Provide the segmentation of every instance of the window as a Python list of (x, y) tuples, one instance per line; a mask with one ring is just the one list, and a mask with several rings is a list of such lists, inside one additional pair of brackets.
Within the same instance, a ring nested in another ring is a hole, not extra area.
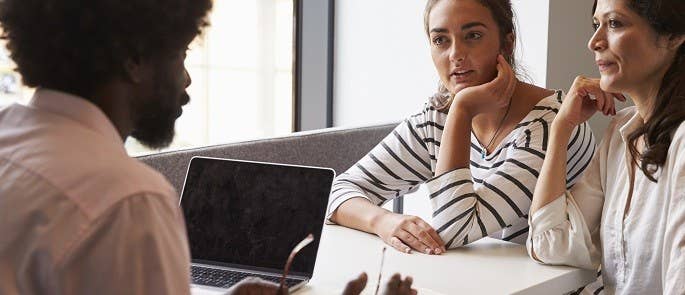
[[(193, 81), (188, 90), (191, 100), (176, 124), (176, 136), (173, 143), (165, 150), (172, 150), (288, 134), (293, 131), (293, 0), (262, 0), (256, 1), (234, 0), (216, 0), (210, 17), (210, 26), (190, 47), (185, 64)], [(156, 152), (146, 149), (130, 137), (126, 144), (127, 149), (132, 156)]]
[(1, 108), (15, 102), (24, 103), (28, 102), (34, 91), (21, 85), (21, 77), (14, 71), (15, 65), (11, 60), (5, 46), (5, 42), (0, 39), (0, 108)]
[[(193, 81), (188, 90), (191, 100), (184, 108), (184, 114), (176, 121), (176, 138), (165, 151), (288, 134), (294, 129), (293, 77), (293, 30), (294, 0), (220, 0), (215, 2), (209, 18), (210, 25), (199, 38), (191, 44), (185, 64)], [(25, 103), (33, 95), (33, 90), (23, 87), (3, 43), (0, 47), (0, 107), (16, 102)], [(126, 143), (127, 151), (133, 156), (157, 152), (144, 147), (133, 138), (129, 138)]]

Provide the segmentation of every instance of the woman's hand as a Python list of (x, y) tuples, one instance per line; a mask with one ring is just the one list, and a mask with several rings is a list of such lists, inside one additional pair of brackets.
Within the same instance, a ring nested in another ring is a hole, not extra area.
[(614, 99), (621, 101), (626, 101), (625, 96), (621, 94), (605, 92), (600, 87), (600, 80), (595, 78), (587, 78), (579, 75), (575, 80), (568, 93), (565, 97), (558, 115), (555, 118), (553, 124), (564, 129), (571, 130), (589, 119), (594, 114), (599, 110), (605, 115), (616, 115), (615, 103)]
[(492, 110), (494, 108), (503, 108), (507, 107), (516, 87), (518, 81), (513, 70), (502, 55), (498, 55), (497, 60), (497, 76), (491, 81), (484, 84), (465, 88), (456, 93), (450, 109), (450, 114), (454, 108), (458, 108), (462, 111), (465, 111), (469, 116), (474, 117), (478, 114)]
[(444, 243), (435, 230), (427, 223), (419, 217), (392, 213), (389, 212), (379, 217), (374, 227), (374, 232), (386, 243), (401, 252), (410, 253), (412, 249), (427, 254), (441, 254), (446, 251)]

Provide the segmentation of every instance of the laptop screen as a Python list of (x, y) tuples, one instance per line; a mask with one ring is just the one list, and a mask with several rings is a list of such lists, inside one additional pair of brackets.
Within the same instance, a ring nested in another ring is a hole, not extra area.
[(309, 233), (314, 235), (315, 241), (300, 251), (295, 258), (291, 267), (291, 273), (310, 276), (313, 272), (334, 172), (330, 169), (216, 159), (196, 157), (192, 159), (187, 174), (181, 199), (181, 204), (185, 217), (192, 259), (196, 262), (205, 261), (234, 266), (271, 269), (280, 273), (293, 247)]

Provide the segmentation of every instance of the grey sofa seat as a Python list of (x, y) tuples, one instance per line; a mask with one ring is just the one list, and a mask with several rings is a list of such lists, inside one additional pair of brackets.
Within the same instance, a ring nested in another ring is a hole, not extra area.
[(179, 193), (182, 189), (183, 183), (190, 159), (195, 156), (200, 156), (292, 164), (313, 166), (328, 167), (334, 169), (338, 175), (346, 170), (367, 153), (398, 125), (393, 123), (366, 127), (350, 128), (330, 128), (320, 130), (294, 133), (288, 136), (235, 143), (161, 153), (139, 157), (138, 159), (162, 173), (168, 179)]

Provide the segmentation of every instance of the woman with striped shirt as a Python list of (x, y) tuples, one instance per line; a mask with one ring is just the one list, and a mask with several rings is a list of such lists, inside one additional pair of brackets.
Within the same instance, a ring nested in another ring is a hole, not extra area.
[[(337, 178), (333, 186), (328, 216), (328, 221), (376, 234), (397, 250), (410, 253), (412, 249), (430, 254), (441, 254), (448, 248), (455, 248), (488, 235), (524, 244), (527, 234), (527, 216), (534, 188), (547, 148), (549, 127), (559, 109), (561, 93), (541, 88), (518, 80), (510, 65), (514, 64), (515, 29), (510, 1), (492, 0), (429, 0), (425, 12), (425, 28), (430, 40), (432, 58), (441, 80), (441, 89), (419, 113), (407, 119), (361, 160)], [(594, 139), (588, 124), (582, 124), (573, 130), (567, 149), (566, 185), (570, 187), (580, 176), (594, 152)], [(417, 189), (423, 183), (429, 190), (433, 216), (430, 224), (416, 217), (393, 213), (379, 207), (383, 203)]]

